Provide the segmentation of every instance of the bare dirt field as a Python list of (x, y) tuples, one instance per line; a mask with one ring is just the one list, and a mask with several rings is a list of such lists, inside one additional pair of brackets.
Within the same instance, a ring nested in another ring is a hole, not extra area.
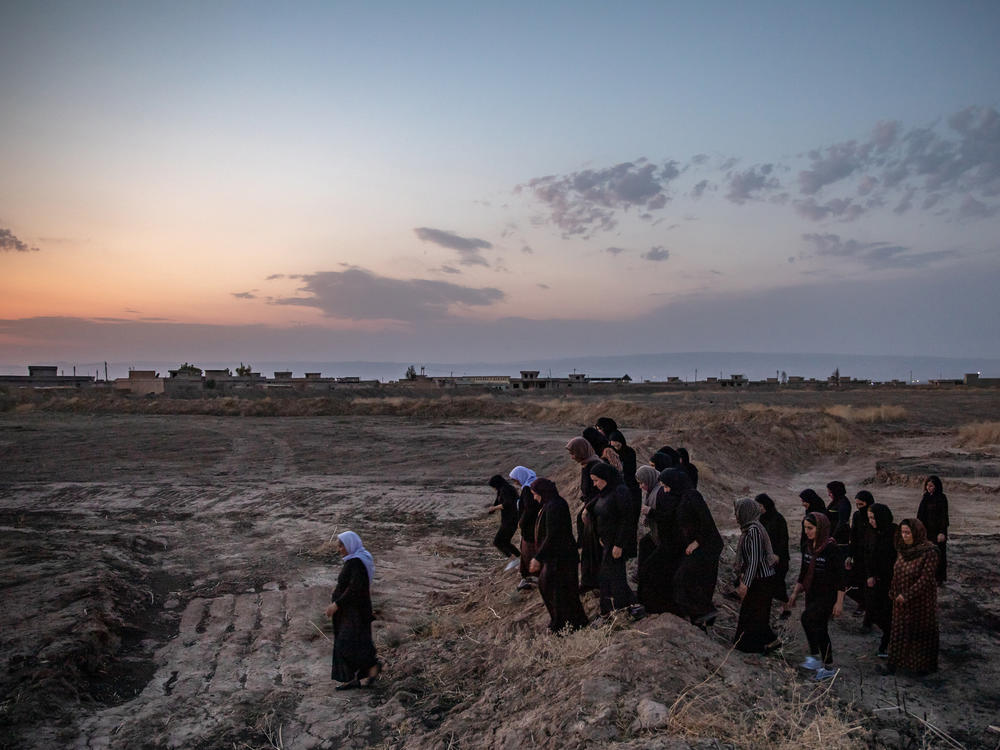
[[(1000, 445), (1000, 397), (994, 390), (949, 390), (613, 393), (559, 398), (505, 395), (173, 402), (160, 399), (28, 398), (9, 400), (0, 416), (0, 748), (494, 748), (939, 747), (998, 748), (1000, 720)], [(708, 635), (667, 614), (558, 637), (545, 633), (546, 613), (536, 592), (514, 592), (517, 578), (490, 544), (495, 528), (487, 477), (522, 463), (555, 480), (573, 506), (578, 474), (563, 445), (602, 414), (616, 418), (642, 461), (661, 444), (686, 445), (702, 471), (702, 489), (728, 542), (715, 601), (723, 614)], [(775, 498), (797, 539), (800, 489), (840, 478), (852, 494), (866, 487), (900, 519), (915, 514), (925, 474), (940, 474), (951, 503), (950, 576), (940, 593), (941, 669), (925, 678), (877, 675), (877, 633), (862, 633), (850, 606), (831, 630), (840, 673), (832, 683), (815, 684), (794, 667), (806, 652), (797, 617), (784, 624), (784, 652), (766, 658), (730, 651), (737, 607), (728, 572), (736, 539), (731, 500), (765, 490)], [(346, 528), (358, 532), (375, 558), (376, 642), (387, 669), (374, 689), (336, 693), (329, 678), (331, 628), (322, 615), (340, 566), (333, 539)]]

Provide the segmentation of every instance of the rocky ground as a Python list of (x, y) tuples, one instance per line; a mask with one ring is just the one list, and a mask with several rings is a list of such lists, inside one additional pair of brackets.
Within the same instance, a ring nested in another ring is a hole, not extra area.
[[(974, 421), (1000, 419), (1000, 401), (989, 392), (891, 393), (894, 412), (865, 413), (886, 401), (865, 392), (775, 395), (661, 394), (636, 398), (400, 400), (327, 405), (328, 416), (238, 416), (150, 414), (148, 401), (128, 415), (102, 404), (25, 404), (0, 415), (0, 652), (0, 748), (586, 747), (598, 743), (619, 747), (997, 747), (1000, 737), (987, 727), (1000, 724), (1000, 570), (996, 566), (1000, 519), (994, 474), (996, 444), (958, 445), (958, 429)], [(565, 456), (564, 442), (602, 413), (617, 417), (642, 458), (663, 442), (689, 446), (721, 528), (734, 532), (729, 503), (740, 494), (768, 491), (794, 525), (801, 514), (797, 491), (838, 477), (854, 492), (864, 485), (902, 517), (916, 512), (919, 475), (935, 468), (952, 501), (951, 579), (941, 593), (942, 670), (925, 679), (876, 675), (875, 635), (862, 633), (850, 607), (832, 633), (841, 672), (832, 685), (815, 685), (795, 670), (805, 642), (795, 619), (788, 621), (784, 653), (766, 659), (729, 651), (737, 605), (724, 574), (716, 597), (724, 615), (708, 636), (667, 615), (556, 638), (544, 633), (545, 612), (535, 592), (513, 592), (516, 579), (489, 544), (495, 525), (486, 478), (522, 462), (555, 479), (570, 499), (577, 471)], [(375, 689), (336, 694), (329, 679), (330, 629), (322, 614), (340, 566), (332, 540), (348, 527), (358, 532), (377, 559), (375, 637), (387, 669)]]

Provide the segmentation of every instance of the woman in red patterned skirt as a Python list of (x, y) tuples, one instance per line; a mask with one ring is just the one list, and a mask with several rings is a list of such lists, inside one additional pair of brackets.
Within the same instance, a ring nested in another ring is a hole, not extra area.
[(936, 671), (937, 667), (939, 644), (939, 634), (937, 618), (937, 590), (936, 571), (938, 563), (938, 551), (936, 545), (928, 540), (925, 526), (918, 519), (905, 519), (899, 525), (896, 543), (898, 554), (889, 591), (893, 609), (889, 647), (888, 672), (903, 669), (920, 674)]

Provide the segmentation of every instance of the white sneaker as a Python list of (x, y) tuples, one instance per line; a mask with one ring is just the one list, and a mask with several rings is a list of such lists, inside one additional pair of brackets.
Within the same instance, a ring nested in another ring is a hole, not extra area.
[(816, 672), (814, 679), (817, 681), (821, 681), (835, 677), (838, 673), (839, 670), (835, 669), (829, 669), (821, 666)]
[(809, 670), (816, 670), (820, 669), (825, 665), (817, 658), (810, 655), (799, 665), (801, 668)]
[(504, 571), (506, 572), (514, 569), (519, 566), (520, 562), (520, 558), (514, 558), (505, 566)]

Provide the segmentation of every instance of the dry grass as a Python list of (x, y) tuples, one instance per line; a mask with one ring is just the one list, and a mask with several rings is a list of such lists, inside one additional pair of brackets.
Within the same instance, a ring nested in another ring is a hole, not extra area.
[(892, 405), (883, 405), (857, 408), (850, 405), (838, 405), (824, 408), (824, 413), (852, 423), (862, 422), (867, 423), (880, 423), (904, 421), (908, 416), (908, 412), (904, 407)]
[(994, 445), (1000, 445), (1000, 422), (977, 422), (959, 427), (956, 445), (963, 447), (982, 447)]

